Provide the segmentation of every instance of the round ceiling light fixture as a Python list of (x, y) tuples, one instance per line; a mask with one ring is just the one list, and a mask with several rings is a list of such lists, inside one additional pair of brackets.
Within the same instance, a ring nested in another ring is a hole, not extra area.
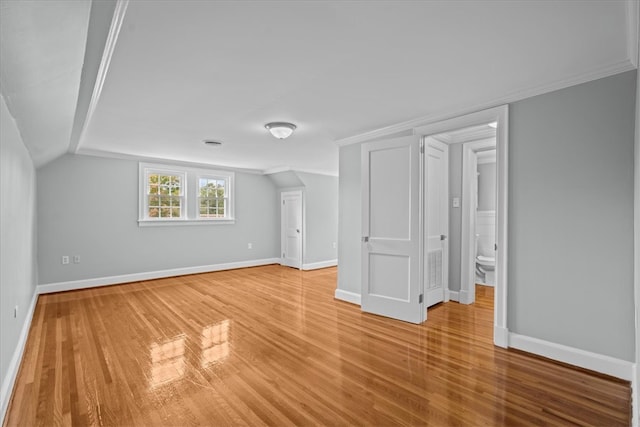
[(280, 139), (284, 139), (290, 136), (296, 128), (295, 124), (284, 122), (274, 122), (268, 123), (265, 126), (274, 137)]

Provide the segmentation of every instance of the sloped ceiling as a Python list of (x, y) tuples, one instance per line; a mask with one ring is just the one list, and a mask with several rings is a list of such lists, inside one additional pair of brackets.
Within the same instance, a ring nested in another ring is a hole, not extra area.
[[(76, 120), (77, 140), (66, 144), (74, 152), (98, 155), (167, 159), (259, 170), (279, 168), (336, 174), (338, 169), (336, 141), (412, 119), (451, 113), (632, 69), (636, 61), (629, 52), (637, 51), (637, 12), (632, 1), (353, 1), (167, 1), (123, 1), (122, 27), (108, 48), (113, 48), (98, 99), (86, 124)], [(33, 153), (41, 149), (46, 138), (33, 123), (59, 122), (52, 115), (43, 115), (20, 128)], [(263, 127), (269, 121), (291, 121), (299, 127), (288, 140), (275, 140)], [(55, 29), (52, 24), (27, 28), (33, 40), (47, 39)], [(204, 146), (203, 139), (222, 140), (221, 147)], [(75, 21), (86, 23), (86, 18), (75, 5)], [(26, 113), (15, 111), (19, 124)], [(45, 160), (56, 154), (48, 152), (38, 157)], [(72, 99), (60, 98), (60, 104), (70, 104)], [(33, 4), (33, 8), (45, 8), (42, 1)], [(67, 124), (59, 139), (70, 131)], [(1, 45), (21, 42), (18, 38)], [(76, 56), (65, 61), (75, 64)]]
[(23, 140), (37, 167), (67, 152), (74, 118), (81, 76), (90, 9), (90, 1), (11, 1), (3, 0), (0, 4), (0, 89), (17, 124)]

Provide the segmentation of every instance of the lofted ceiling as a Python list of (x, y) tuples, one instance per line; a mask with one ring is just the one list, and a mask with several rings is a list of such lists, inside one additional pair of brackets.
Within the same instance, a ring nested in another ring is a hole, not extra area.
[[(32, 12), (59, 4), (74, 5), (72, 32), (53, 18), (47, 26), (24, 26), (27, 17), (19, 14), (4, 16), (7, 3), (27, 3), (3, 0), (3, 22), (23, 29), (2, 30), (2, 94), (12, 99), (20, 86), (29, 84), (6, 78), (18, 74), (37, 83), (39, 77), (25, 73), (24, 67), (43, 65), (21, 62), (25, 50), (36, 56), (35, 47), (15, 35), (22, 30), (38, 44), (61, 32), (75, 37), (51, 48), (56, 60), (74, 70), (73, 79), (62, 85), (68, 93), (75, 91), (79, 111), (68, 121), (69, 96), (59, 98), (66, 116), (58, 117), (55, 105), (47, 98), (50, 117), (27, 120), (29, 110), (9, 106), (37, 165), (64, 151), (107, 156), (165, 159), (263, 171), (290, 169), (329, 174), (338, 174), (338, 141), (421, 117), (436, 117), (488, 106), (631, 69), (637, 64), (637, 4), (633, 0), (577, 1), (241, 1), (118, 1), (111, 29), (87, 23), (87, 2), (31, 2)], [(276, 141), (263, 126), (270, 121), (289, 121), (299, 126), (292, 137)], [(65, 129), (52, 141), (36, 131), (42, 122), (57, 122)], [(77, 56), (77, 44), (84, 44), (88, 40), (103, 40), (104, 48), (94, 61), (89, 54), (101, 44), (88, 43), (84, 58)], [(77, 73), (84, 60), (84, 70), (95, 69), (96, 73), (84, 72), (78, 89)], [(223, 142), (219, 147), (203, 145), (204, 138)], [(6, 52), (19, 49), (20, 55)]]

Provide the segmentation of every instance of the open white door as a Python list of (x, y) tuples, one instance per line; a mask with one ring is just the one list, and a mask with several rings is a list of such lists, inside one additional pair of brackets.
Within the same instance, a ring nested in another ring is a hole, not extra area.
[(448, 289), (448, 248), (447, 244), (448, 222), (448, 145), (428, 136), (425, 140), (426, 151), (425, 162), (425, 222), (426, 240), (424, 284), (426, 307), (445, 301), (445, 289)]
[(281, 265), (302, 269), (302, 263), (302, 192), (300, 191), (281, 192), (281, 250), (282, 252)]
[(426, 312), (422, 299), (421, 266), (420, 189), (420, 148), (418, 135), (367, 143), (362, 145), (362, 276), (361, 307), (363, 311), (414, 323), (423, 323)]

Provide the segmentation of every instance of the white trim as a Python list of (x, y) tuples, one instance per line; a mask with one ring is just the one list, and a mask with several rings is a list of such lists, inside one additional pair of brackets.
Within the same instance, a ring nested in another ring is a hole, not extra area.
[(128, 5), (129, 0), (117, 0), (112, 20), (97, 75), (87, 113), (78, 139), (74, 147), (70, 147), (73, 153), (77, 153), (81, 144), (85, 137), (89, 124), (96, 109), (106, 79), (110, 64), (116, 45), (117, 41)]
[(313, 170), (305, 169), (294, 169), (289, 166), (282, 166), (278, 167), (275, 167), (262, 170), (260, 174), (267, 175), (284, 172), (292, 172), (296, 173), (297, 172), (306, 173), (325, 176), (338, 177), (338, 172), (332, 172), (330, 173), (326, 171), (321, 171), (323, 172)]
[(21, 363), (36, 305), (38, 297), (38, 293), (34, 291), (24, 322), (15, 350), (9, 364), (8, 369), (0, 390), (0, 421), (4, 420), (9, 403)]
[[(496, 241), (498, 249), (496, 253), (496, 283), (494, 295), (494, 331), (507, 328), (507, 296), (508, 286), (507, 282), (508, 252), (507, 244), (508, 240), (508, 218), (507, 214), (508, 198), (508, 104), (484, 110), (426, 125), (413, 128), (414, 135), (428, 136), (492, 122), (497, 122), (496, 137), (495, 143), (497, 155), (496, 169), (497, 191), (496, 232)], [(473, 303), (475, 297), (475, 286), (469, 286), (465, 289), (462, 282), (459, 297), (459, 302), (465, 304)], [(500, 337), (494, 337), (494, 342), (502, 341)], [(474, 144), (471, 142), (464, 145)]]
[(640, 36), (640, 8), (638, 0), (627, 0), (627, 14), (626, 18), (627, 30), (627, 54), (630, 61), (635, 67), (638, 67)]
[(111, 152), (93, 149), (79, 148), (75, 154), (80, 155), (103, 158), (134, 161), (138, 162), (157, 163), (174, 167), (176, 166), (189, 168), (212, 169), (239, 172), (257, 175), (262, 175), (262, 171), (257, 169), (233, 167), (215, 164), (194, 162), (163, 158)]
[(507, 328), (503, 327), (494, 326), (494, 345), (504, 348), (509, 348), (509, 331)]
[(558, 361), (615, 377), (628, 381), (632, 380), (634, 368), (634, 364), (631, 362), (604, 355), (583, 350), (523, 335), (513, 333), (509, 333), (509, 347), (511, 347)]
[(331, 267), (337, 266), (337, 259), (331, 259), (333, 260), (329, 260), (311, 263), (307, 263), (302, 265), (302, 270), (313, 270)]
[(294, 172), (292, 168), (288, 166), (282, 166), (278, 167), (275, 167), (263, 170), (262, 169), (262, 174), (265, 175), (273, 174), (277, 173), (286, 172), (290, 172), (288, 171)]
[(422, 117), (341, 139), (335, 141), (339, 147), (368, 141), (376, 138), (380, 138), (416, 128), (416, 127), (431, 123), (443, 121), (500, 105), (512, 103), (520, 100), (565, 88), (632, 70), (636, 68), (631, 60), (627, 59), (574, 77), (531, 88), (524, 88), (516, 90), (504, 96), (485, 102), (481, 102), (466, 108), (449, 110), (442, 113)]
[(640, 412), (638, 406), (640, 403), (640, 392), (637, 387), (640, 387), (640, 383), (638, 381), (638, 370), (639, 368), (637, 364), (633, 364), (632, 370), (631, 391), (632, 421), (632, 426), (637, 427), (640, 422), (639, 417)]
[(467, 290), (461, 289), (458, 293), (458, 302), (461, 304), (466, 304), (464, 305), (472, 304), (474, 301), (475, 297), (475, 293), (472, 294), (472, 293)]
[(160, 219), (144, 219), (138, 220), (138, 227), (161, 226), (180, 226), (203, 225), (223, 225), (234, 224), (235, 220), (233, 217), (229, 219)]
[(453, 291), (449, 290), (449, 297), (451, 301), (459, 302), (459, 292), (457, 291)]
[(334, 294), (334, 298), (339, 300), (358, 305), (361, 305), (361, 295), (353, 292), (347, 291), (340, 289), (336, 289)]
[(268, 258), (266, 259), (252, 260), (209, 265), (179, 268), (121, 275), (62, 282), (43, 284), (37, 285), (37, 293), (42, 294), (113, 285), (133, 282), (185, 275), (211, 272), (275, 264), (279, 264), (280, 258)]

